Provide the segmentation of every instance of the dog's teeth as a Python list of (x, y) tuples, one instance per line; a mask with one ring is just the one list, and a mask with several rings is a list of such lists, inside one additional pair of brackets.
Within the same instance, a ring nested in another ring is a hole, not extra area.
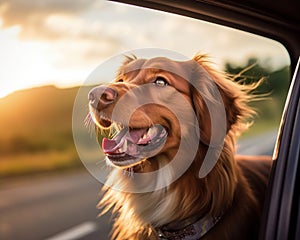
[(150, 127), (148, 130), (147, 135), (150, 137), (152, 137), (156, 135), (157, 131), (158, 130), (154, 127)]
[(142, 136), (142, 139), (146, 139), (148, 137), (146, 133)]

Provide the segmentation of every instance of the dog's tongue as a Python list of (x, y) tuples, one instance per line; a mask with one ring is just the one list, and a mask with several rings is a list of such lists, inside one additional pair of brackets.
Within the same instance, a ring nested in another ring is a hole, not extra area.
[(106, 138), (103, 138), (102, 143), (102, 148), (105, 153), (109, 153), (114, 151), (114, 149), (117, 150), (118, 146), (116, 145), (118, 145), (116, 141), (115, 140), (111, 140)]
[(115, 152), (122, 147), (126, 139), (133, 143), (136, 144), (142, 136), (146, 133), (147, 129), (132, 129), (124, 128), (112, 139), (103, 138), (102, 143), (102, 148), (105, 153), (113, 153)]

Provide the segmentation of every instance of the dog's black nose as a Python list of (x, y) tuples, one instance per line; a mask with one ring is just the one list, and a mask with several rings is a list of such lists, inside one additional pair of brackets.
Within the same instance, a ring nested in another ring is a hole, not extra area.
[(99, 86), (94, 88), (89, 92), (88, 97), (89, 102), (92, 107), (98, 110), (100, 110), (104, 108), (113, 103), (116, 99), (118, 94), (117, 93), (114, 89), (104, 86)]

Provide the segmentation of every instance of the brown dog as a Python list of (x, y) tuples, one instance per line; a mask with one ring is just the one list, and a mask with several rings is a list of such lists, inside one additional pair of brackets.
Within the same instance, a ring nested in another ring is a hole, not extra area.
[(112, 208), (116, 215), (113, 238), (118, 240), (143, 239), (217, 239), (240, 240), (257, 238), (259, 221), (270, 168), (272, 162), (266, 157), (235, 157), (235, 138), (239, 133), (247, 128), (247, 120), (255, 113), (247, 104), (251, 99), (252, 86), (239, 85), (224, 74), (213, 70), (202, 56), (197, 56), (189, 61), (173, 61), (167, 58), (139, 59), (129, 56), (119, 70), (114, 83), (94, 88), (89, 94), (90, 106), (90, 115), (98, 128), (111, 130), (113, 137), (103, 139), (102, 146), (108, 165), (112, 166), (112, 171), (106, 182), (105, 194), (99, 205), (104, 208), (104, 212)]

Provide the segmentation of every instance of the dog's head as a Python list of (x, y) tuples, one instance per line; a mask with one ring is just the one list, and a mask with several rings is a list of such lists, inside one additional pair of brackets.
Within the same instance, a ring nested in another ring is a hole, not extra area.
[[(184, 148), (180, 155), (194, 158), (196, 154), (190, 154), (195, 148), (199, 156), (199, 150), (202, 154), (198, 161), (197, 168), (200, 168), (203, 161), (203, 155), (209, 147), (216, 148), (223, 147), (224, 140), (229, 133), (235, 133), (241, 125), (241, 119), (252, 113), (246, 106), (247, 98), (240, 86), (227, 79), (224, 75), (212, 70), (202, 56), (196, 56), (190, 61), (174, 61), (166, 58), (138, 59), (134, 57), (127, 57), (125, 62), (120, 68), (113, 83), (98, 86), (89, 92), (89, 97), (90, 114), (99, 129), (110, 129), (112, 134), (111, 138), (103, 138), (102, 145), (103, 150), (106, 155), (108, 163), (118, 168), (132, 168), (136, 171), (153, 171), (172, 161), (180, 148)], [(183, 141), (186, 145), (181, 145)]]

